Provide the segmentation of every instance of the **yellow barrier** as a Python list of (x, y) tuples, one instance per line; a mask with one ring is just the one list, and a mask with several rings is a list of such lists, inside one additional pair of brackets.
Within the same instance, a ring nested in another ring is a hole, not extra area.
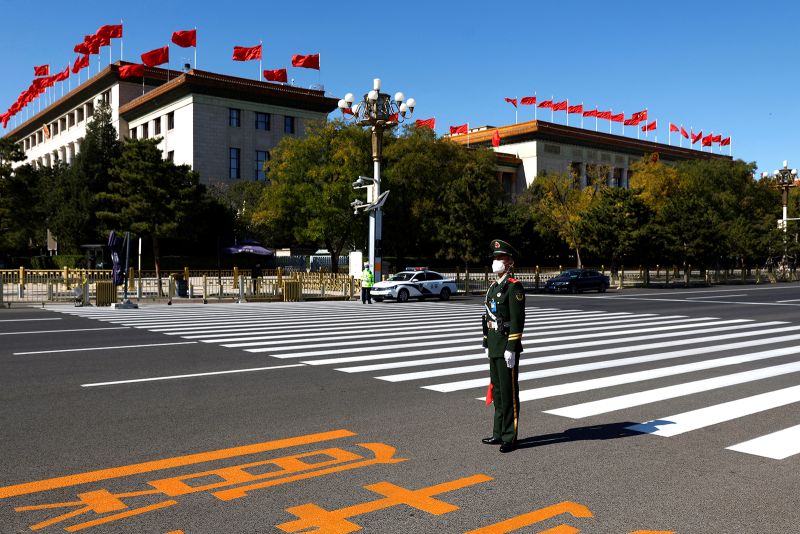
[(116, 301), (116, 291), (115, 287), (111, 281), (98, 281), (96, 284), (96, 306), (109, 306)]
[(283, 302), (299, 302), (301, 299), (301, 282), (296, 280), (283, 280)]

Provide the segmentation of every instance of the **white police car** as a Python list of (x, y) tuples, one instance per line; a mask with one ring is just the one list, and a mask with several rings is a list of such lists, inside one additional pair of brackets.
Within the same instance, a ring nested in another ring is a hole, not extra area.
[(395, 299), (399, 302), (405, 302), (412, 298), (423, 300), (428, 297), (438, 297), (443, 300), (448, 300), (457, 290), (455, 280), (444, 277), (441, 273), (421, 268), (409, 268), (394, 275), (385, 281), (375, 283), (371, 291), (371, 297), (379, 302), (385, 299)]

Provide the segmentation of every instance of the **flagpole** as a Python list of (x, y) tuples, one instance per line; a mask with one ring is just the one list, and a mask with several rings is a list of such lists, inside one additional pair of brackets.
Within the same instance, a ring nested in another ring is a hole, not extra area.
[(195, 25), (194, 29), (195, 33), (195, 37), (194, 56), (194, 69), (197, 69), (197, 51), (196, 32), (197, 29)]
[(672, 123), (670, 121), (668, 129), (668, 146), (671, 146), (671, 127)]
[[(120, 63), (123, 59), (123, 58), (124, 38), (120, 38)], [(122, 18), (120, 20), (121, 25), (124, 25), (124, 22)], [(124, 34), (124, 28), (123, 30), (123, 36)]]
[[(583, 111), (581, 113), (581, 127), (583, 130), (584, 124), (584, 122)], [(582, 100), (581, 106), (582, 110), (583, 110), (583, 102)]]
[(263, 47), (263, 41), (260, 40), (260, 47), (259, 68), (259, 81), (262, 81), (262, 67)]
[(566, 125), (569, 126), (569, 101), (567, 97), (566, 102), (567, 102), (566, 119)]
[(554, 102), (554, 95), (552, 95), (551, 98), (551, 107), (550, 105), (551, 113), (551, 123), (554, 123), (554, 114), (553, 105), (552, 105)]
[[(609, 134), (611, 134), (611, 125), (612, 121), (609, 118)], [(610, 112), (613, 117), (613, 108), (610, 108)]]
[(515, 124), (518, 124), (518, 113), (519, 97), (517, 96), (514, 98), (517, 100), (517, 104), (515, 104)]
[(624, 137), (625, 133), (624, 134), (625, 123), (624, 114), (625, 114), (623, 110), (622, 132), (622, 136)]
[[(679, 147), (682, 148), (682, 137), (683, 139), (682, 133), (679, 132)], [(683, 128), (683, 126), (681, 122), (680, 127), (682, 130)]]
[(537, 93), (535, 90), (534, 95), (534, 101), (535, 99), (534, 108), (534, 121), (538, 120), (537, 119), (537, 110), (538, 104)]

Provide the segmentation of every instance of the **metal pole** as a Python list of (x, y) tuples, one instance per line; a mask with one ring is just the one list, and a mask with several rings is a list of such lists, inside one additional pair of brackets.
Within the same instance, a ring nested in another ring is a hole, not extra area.
[[(382, 256), (381, 252), (382, 218), (381, 208), (379, 207), (370, 212), (369, 240), (370, 238), (369, 261), (373, 269), (374, 276), (376, 281), (382, 281)], [(380, 194), (380, 162), (382, 155), (382, 140), (383, 130), (378, 126), (372, 126), (373, 162), (374, 167), (373, 202), (376, 201)]]

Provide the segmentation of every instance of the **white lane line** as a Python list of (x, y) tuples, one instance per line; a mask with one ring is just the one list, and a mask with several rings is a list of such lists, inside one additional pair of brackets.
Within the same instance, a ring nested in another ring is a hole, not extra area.
[(279, 345), (294, 344), (300, 342), (310, 342), (316, 340), (324, 341), (333, 340), (352, 340), (366, 338), (374, 339), (397, 336), (407, 338), (413, 337), (417, 338), (418, 334), (442, 332), (467, 331), (476, 329), (474, 324), (466, 324), (462, 322), (443, 322), (431, 326), (429, 322), (424, 325), (408, 325), (392, 328), (381, 328), (376, 332), (367, 332), (362, 328), (333, 331), (312, 329), (301, 333), (287, 334), (285, 330), (267, 335), (253, 335), (243, 331), (241, 335), (224, 338), (208, 338), (202, 337), (196, 338), (208, 343), (233, 343), (259, 341), (254, 345)]
[(81, 387), (93, 387), (114, 385), (167, 380), (180, 379), (218, 375), (253, 372), (298, 367), (304, 367), (304, 364), (300, 363), (298, 364), (292, 364), (277, 366), (241, 369), (212, 372), (167, 376), (115, 381), (96, 383), (82, 384)]
[[(650, 379), (754, 361), (798, 353), (800, 349), (792, 347), (757, 353), (733, 356), (656, 369), (573, 383), (536, 389), (534, 394), (524, 391), (520, 391), (520, 400), (533, 400), (527, 397), (534, 395), (542, 395), (553, 396), (555, 392), (566, 391), (558, 394), (573, 393), (573, 384), (580, 388), (590, 386), (590, 389)], [(676, 357), (684, 357), (685, 354), (676, 355), (669, 353), (640, 356), (551, 368), (528, 372), (519, 374), (519, 380), (531, 380), (625, 366), (657, 362)], [(434, 370), (375, 377), (390, 382), (396, 382), (423, 379), (458, 373), (486, 371), (486, 364), (468, 367)], [(712, 351), (705, 349), (679, 352), (691, 352), (705, 354)], [(476, 379), (473, 383), (481, 383)]]
[(45, 318), (23, 319), (6, 319), (0, 320), (0, 322), (4, 323), (11, 322), (22, 322), (45, 321), (53, 321), (64, 320), (60, 317), (55, 318)]
[(778, 303), (785, 303), (800, 302), (800, 299), (790, 299), (788, 300), (781, 300), (775, 301)]
[(80, 332), (93, 331), (112, 330), (129, 329), (129, 327), (119, 326), (121, 327), (103, 327), (93, 328), (71, 329), (48, 330), (36, 331), (10, 332), (0, 333), (0, 336), (17, 335), (29, 335), (38, 334), (59, 333)]
[(627, 427), (629, 429), (660, 436), (669, 437), (678, 435), (724, 422), (794, 403), (800, 402), (800, 385), (785, 388), (690, 411)]
[[(358, 373), (409, 367), (414, 367), (422, 365), (430, 365), (460, 361), (473, 360), (487, 360), (487, 356), (482, 352), (478, 354), (465, 355), (414, 360), (409, 360), (379, 364), (364, 365), (360, 366), (338, 368), (334, 370), (349, 373)], [(485, 370), (488, 368), (486, 362), (480, 367)]]
[[(718, 293), (743, 292), (753, 292), (772, 291), (776, 290), (785, 291), (786, 287), (785, 285), (781, 285), (774, 287), (760, 287), (746, 288), (724, 289), (704, 289), (689, 291), (691, 290), (677, 290), (681, 294), (688, 294), (699, 293), (703, 294)], [(671, 291), (661, 292), (651, 292), (640, 294), (620, 295), (616, 298), (624, 298), (628, 296), (636, 297), (643, 296), (654, 296), (663, 295), (674, 296), (677, 292), (674, 290)], [(799, 288), (795, 285), (793, 286), (789, 286), (789, 288)]]
[[(381, 354), (374, 354), (362, 356), (352, 356), (308, 361), (304, 362), (310, 365), (319, 365), (355, 362), (398, 358), (419, 355), (427, 355), (458, 352), (474, 351), (475, 347), (481, 344), (482, 338), (444, 341), (436, 345), (463, 343), (455, 347), (439, 348), (432, 348), (430, 342), (389, 345), (380, 348), (385, 349), (398, 349), (418, 347), (427, 347), (420, 350)], [(322, 351), (312, 351), (295, 354), (276, 354), (270, 355), (277, 358), (309, 357), (343, 353), (341, 349)], [(374, 351), (374, 347), (349, 349), (343, 352), (349, 353)], [(264, 352), (267, 350), (257, 349), (244, 349), (248, 352)]]
[[(258, 342), (254, 342), (223, 344), (221, 346), (229, 348), (260, 347), (257, 349), (247, 349), (253, 352), (267, 352), (276, 353), (304, 349), (334, 347), (346, 347), (348, 352), (363, 351), (362, 349), (349, 348), (353, 346), (372, 345), (364, 350), (371, 351), (377, 347), (379, 348), (402, 347), (402, 345), (386, 346), (376, 342), (370, 338), (358, 341), (338, 341), (327, 343), (313, 343), (301, 345), (279, 346), (276, 347), (263, 345), (271, 345), (270, 343)], [(434, 340), (439, 339), (441, 343), (452, 343), (455, 341), (445, 341), (444, 338), (462, 338), (466, 337), (465, 332), (453, 332), (451, 328), (450, 333), (437, 333), (429, 335), (417, 336), (413, 336), (413, 340)], [(475, 328), (469, 328), (470, 333), (474, 333)], [(340, 348), (332, 352), (341, 352)], [(327, 351), (323, 351), (319, 353), (327, 353)]]
[(724, 295), (705, 296), (691, 297), (687, 297), (687, 300), (712, 299), (719, 298), (721, 298), (742, 297), (749, 296), (745, 294), (741, 294), (731, 295), (726, 294)]
[[(532, 336), (523, 336), (524, 345), (554, 342), (565, 340), (592, 339), (607, 337), (622, 336), (631, 334), (670, 331), (661, 337), (683, 334), (674, 330), (686, 329), (687, 325), (683, 324), (678, 325), (647, 327), (649, 328), (636, 328), (625, 330), (616, 330), (608, 332), (597, 332), (575, 335), (573, 329), (565, 329), (561, 332), (548, 332), (548, 334), (564, 334), (559, 336), (537, 338), (535, 330)], [(756, 327), (765, 323), (755, 323), (747, 319), (737, 319), (739, 320), (713, 321), (688, 325), (692, 328), (721, 325), (739, 325), (720, 328), (706, 328), (698, 330), (688, 330), (687, 333), (704, 333), (717, 331)], [(786, 324), (785, 322), (773, 322), (769, 325)]]
[(737, 373), (670, 386), (588, 402), (547, 411), (545, 413), (576, 419), (587, 417), (674, 398), (764, 379), (800, 371), (800, 361), (786, 364)]
[(130, 345), (97, 347), (92, 347), (68, 349), (21, 352), (11, 353), (14, 355), (30, 355), (56, 353), (76, 352), (87, 351), (108, 350), (112, 350), (136, 348), (142, 348), (164, 346), (168, 346), (192, 344), (196, 344), (196, 341), (186, 341), (184, 342), (161, 343), (153, 344)]
[(799, 304), (772, 302), (759, 302), (737, 301), (726, 301), (708, 300), (704, 301), (690, 300), (689, 298), (683, 299), (652, 298), (634, 297), (624, 296), (626, 297), (612, 297), (598, 296), (592, 298), (601, 299), (624, 300), (655, 301), (660, 302), (702, 303), (707, 304), (711, 303), (716, 304), (731, 304), (755, 306), (798, 306)]
[(773, 459), (781, 460), (800, 453), (800, 424), (734, 445), (725, 448), (730, 450)]

